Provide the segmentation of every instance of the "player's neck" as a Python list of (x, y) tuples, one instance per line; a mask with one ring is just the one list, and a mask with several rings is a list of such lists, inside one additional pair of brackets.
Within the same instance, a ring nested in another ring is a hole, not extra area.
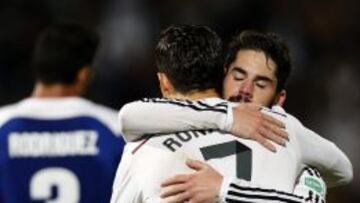
[(43, 98), (62, 97), (66, 97), (79, 96), (80, 94), (77, 88), (73, 85), (56, 84), (52, 84), (50, 85), (39, 82), (37, 82), (33, 91), (31, 97)]
[(182, 99), (193, 100), (209, 98), (220, 97), (216, 90), (214, 89), (206, 89), (208, 90), (200, 91), (192, 91), (188, 93), (184, 94), (183, 93), (179, 93), (177, 92), (167, 96), (168, 98), (175, 99)]

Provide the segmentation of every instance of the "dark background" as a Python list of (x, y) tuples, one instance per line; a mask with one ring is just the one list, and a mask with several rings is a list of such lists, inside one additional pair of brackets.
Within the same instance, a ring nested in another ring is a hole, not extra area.
[(285, 106), (288, 111), (299, 118), (304, 124), (338, 145), (350, 158), (354, 167), (354, 180), (350, 185), (329, 190), (328, 202), (355, 203), (360, 202), (360, 185), (358, 176), (360, 155), (360, 91), (359, 48), (360, 42), (359, 1), (343, 0), (294, 1), (278, 0), (131, 0), (0, 0), (0, 105), (5, 105), (29, 96), (33, 85), (32, 71), (29, 62), (34, 41), (38, 33), (49, 24), (65, 21), (74, 21), (96, 29), (102, 37), (102, 41), (95, 64), (96, 78), (93, 82), (86, 97), (106, 105), (119, 109), (124, 103), (144, 97), (159, 96), (153, 58), (153, 48), (160, 30), (171, 24), (203, 24), (212, 27), (226, 42), (235, 34), (244, 29), (277, 32), (287, 41), (291, 49), (294, 62), (294, 69), (288, 87), (288, 98)]

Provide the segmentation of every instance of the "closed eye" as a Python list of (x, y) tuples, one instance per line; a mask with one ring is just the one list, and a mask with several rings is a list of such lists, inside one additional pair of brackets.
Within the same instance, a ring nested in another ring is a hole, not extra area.
[(255, 82), (256, 86), (262, 89), (263, 89), (267, 87), (271, 84), (271, 80), (265, 79), (260, 79)]
[(235, 66), (232, 70), (232, 72), (231, 72), (234, 79), (235, 80), (239, 81), (244, 80), (246, 76), (246, 72), (240, 68), (236, 67)]
[(235, 80), (240, 81), (245, 79), (245, 76), (242, 74), (233, 74), (234, 81)]

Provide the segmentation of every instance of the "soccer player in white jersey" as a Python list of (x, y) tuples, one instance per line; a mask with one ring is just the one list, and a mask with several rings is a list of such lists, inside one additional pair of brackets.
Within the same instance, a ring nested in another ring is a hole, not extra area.
[[(282, 112), (278, 112), (278, 118), (288, 122), (287, 127), (293, 130), (292, 134), (299, 134), (299, 131), (308, 133), (312, 138), (309, 146), (313, 146), (318, 141), (324, 144), (321, 148), (325, 153), (334, 154), (337, 161), (341, 166), (334, 167), (320, 156), (312, 157), (305, 153), (301, 154), (303, 147), (299, 138), (295, 136), (291, 138), (286, 148), (279, 148), (276, 154), (270, 152), (254, 141), (235, 138), (234, 136), (216, 131), (189, 131), (149, 138), (142, 141), (129, 143), (126, 147), (124, 155), (124, 161), (119, 166), (113, 188), (112, 203), (123, 202), (160, 202), (160, 181), (174, 173), (190, 171), (185, 165), (186, 158), (194, 158), (200, 160), (206, 160), (223, 175), (227, 177), (237, 177), (236, 182), (246, 191), (237, 191), (238, 199), (221, 195), (219, 201), (226, 202), (238, 201), (255, 202), (304, 202), (304, 197), (291, 194), (297, 175), (303, 166), (303, 162), (313, 163), (325, 170), (332, 172), (329, 177), (333, 178), (335, 183), (349, 180), (348, 169), (352, 167), (345, 155), (333, 145), (304, 128), (294, 119)], [(221, 114), (225, 115), (230, 108), (227, 104), (217, 98), (217, 82), (221, 73), (217, 59), (219, 55), (219, 42), (215, 34), (207, 28), (199, 26), (180, 26), (169, 28), (162, 33), (161, 38), (156, 50), (160, 84), (163, 95), (168, 98), (185, 99), (193, 100), (203, 98), (203, 101), (188, 101), (160, 99), (151, 99), (144, 102), (151, 102), (156, 112), (157, 104), (173, 104), (184, 110), (195, 109), (198, 114), (187, 123), (183, 120), (178, 120), (181, 127), (192, 126), (191, 120), (205, 120), (198, 115), (204, 112), (214, 112), (222, 122)], [(184, 191), (190, 185), (184, 184), (175, 189)], [(185, 200), (196, 202), (190, 195)], [(177, 124), (173, 118), (166, 123)], [(214, 189), (215, 193), (219, 193), (219, 187)], [(293, 119), (295, 125), (286, 120)], [(229, 182), (223, 180), (225, 188)], [(157, 127), (163, 125), (152, 122)], [(138, 107), (146, 108), (150, 106), (145, 106), (138, 105)], [(145, 121), (150, 117), (142, 117)], [(175, 113), (182, 114), (182, 110)], [(138, 109), (134, 111), (142, 111), (143, 109)], [(154, 129), (150, 125), (146, 127)], [(152, 123), (139, 121), (141, 123)]]
[(110, 201), (112, 182), (121, 156), (124, 143), (117, 124), (117, 113), (112, 109), (99, 105), (80, 97), (84, 92), (89, 81), (91, 73), (90, 67), (94, 57), (99, 40), (96, 33), (76, 24), (59, 24), (47, 28), (39, 37), (36, 43), (33, 58), (33, 63), (36, 75), (36, 83), (31, 97), (10, 105), (0, 108), (0, 202), (13, 203), (33, 203), (37, 202), (50, 203), (106, 203)]

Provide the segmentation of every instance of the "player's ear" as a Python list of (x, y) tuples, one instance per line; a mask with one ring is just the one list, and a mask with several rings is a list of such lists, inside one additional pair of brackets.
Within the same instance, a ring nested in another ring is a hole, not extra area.
[(286, 90), (282, 90), (278, 93), (277, 94), (275, 98), (275, 102), (274, 100), (275, 105), (283, 106), (285, 102), (286, 98)]
[(82, 94), (86, 89), (90, 81), (91, 75), (91, 71), (89, 66), (85, 66), (79, 70), (77, 74), (76, 87), (79, 94)]
[(161, 91), (162, 95), (166, 98), (170, 97), (174, 90), (173, 86), (168, 78), (164, 73), (158, 72), (157, 74)]

